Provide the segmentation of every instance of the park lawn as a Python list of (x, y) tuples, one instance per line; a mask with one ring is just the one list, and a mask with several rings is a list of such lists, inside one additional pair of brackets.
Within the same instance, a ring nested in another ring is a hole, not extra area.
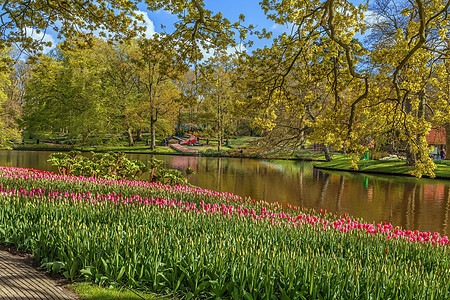
[(88, 300), (140, 300), (145, 299), (152, 300), (175, 299), (175, 298), (162, 297), (155, 294), (145, 294), (140, 292), (136, 292), (138, 295), (127, 289), (107, 288), (92, 284), (86, 283), (76, 283), (68, 286), (68, 288), (72, 290), (78, 294), (82, 300)]
[(238, 137), (235, 139), (230, 139), (229, 142), (229, 147), (232, 148), (243, 148), (248, 146), (249, 144), (250, 143), (262, 138), (258, 137), (242, 136), (244, 137)]
[(302, 150), (298, 150), (295, 152), (296, 158), (300, 159), (301, 160), (308, 160), (323, 161), (325, 160), (325, 156), (323, 152), (321, 151), (313, 151), (304, 149)]
[[(413, 167), (409, 166), (406, 166), (404, 160), (361, 160), (357, 162), (358, 170), (362, 172), (366, 172), (394, 174), (400, 174), (409, 175), (409, 171), (413, 170)], [(351, 165), (351, 158), (344, 154), (337, 154), (333, 156), (333, 160), (329, 162), (316, 162), (313, 164), (317, 167), (354, 171)], [(447, 162), (435, 161), (437, 168), (435, 169), (435, 173), (437, 177), (450, 178), (450, 161), (448, 165)]]

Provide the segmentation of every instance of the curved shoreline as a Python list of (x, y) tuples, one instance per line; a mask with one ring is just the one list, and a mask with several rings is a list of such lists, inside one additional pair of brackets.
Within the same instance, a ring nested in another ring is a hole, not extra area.
[[(407, 177), (411, 178), (422, 179), (421, 178), (417, 178), (410, 174), (400, 173), (394, 173), (378, 171), (362, 170), (344, 169), (340, 168), (324, 167), (313, 165), (314, 168), (320, 170), (336, 171), (340, 172), (357, 173), (363, 174), (382, 175), (392, 176)], [(433, 178), (427, 175), (423, 175), (422, 178), (426, 179), (427, 179), (450, 180), (450, 177), (442, 176), (436, 176)]]
[(244, 154), (236, 155), (229, 155), (216, 153), (210, 154), (205, 153), (201, 151), (195, 152), (183, 152), (179, 151), (171, 152), (147, 151), (116, 149), (107, 150), (99, 149), (58, 148), (47, 147), (37, 148), (22, 148), (18, 148), (8, 149), (3, 150), (24, 151), (42, 151), (65, 152), (75, 151), (84, 152), (93, 152), (97, 153), (116, 152), (120, 152), (128, 154), (140, 154), (163, 155), (190, 156), (197, 157), (212, 157), (235, 158), (241, 158), (263, 160), (284, 160), (297, 161), (320, 162), (325, 162), (325, 160), (303, 157), (267, 157), (249, 156)]

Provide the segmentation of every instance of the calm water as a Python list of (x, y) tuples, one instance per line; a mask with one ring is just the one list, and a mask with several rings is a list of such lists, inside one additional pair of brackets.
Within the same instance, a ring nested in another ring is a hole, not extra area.
[[(198, 172), (189, 178), (190, 183), (207, 189), (230, 192), (235, 194), (273, 202), (281, 202), (308, 208), (324, 209), (341, 214), (346, 213), (373, 222), (385, 221), (408, 229), (426, 231), (437, 231), (446, 235), (450, 235), (450, 181), (443, 181), (398, 177), (378, 176), (354, 174), (315, 170), (310, 162), (270, 161), (247, 159), (174, 156), (155, 156), (165, 162), (167, 167), (183, 170), (189, 166)], [(0, 151), (0, 165), (23, 167), (55, 171), (46, 161), (51, 152), (36, 151)], [(133, 154), (128, 157), (146, 162), (152, 156)]]

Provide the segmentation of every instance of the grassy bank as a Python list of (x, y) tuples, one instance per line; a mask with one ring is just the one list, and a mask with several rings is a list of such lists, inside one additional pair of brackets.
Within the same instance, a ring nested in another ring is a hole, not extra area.
[(172, 187), (143, 182), (94, 180), (90, 178), (64, 177), (36, 171), (2, 167), (0, 171), (0, 242), (14, 245), (23, 250), (32, 252), (47, 270), (61, 273), (69, 279), (117, 287), (124, 286), (147, 293), (165, 294), (174, 297), (198, 298), (267, 299), (277, 298), (294, 299), (341, 299), (392, 298), (401, 299), (422, 298), (450, 298), (450, 253), (448, 237), (443, 237), (436, 233), (403, 230), (390, 224), (371, 224), (346, 216), (338, 216), (325, 212), (303, 211), (295, 207), (264, 203), (229, 194), (181, 186)]
[[(411, 176), (408, 171), (414, 170), (412, 166), (407, 166), (405, 160), (397, 159), (392, 160), (361, 160), (357, 162), (359, 172), (374, 173)], [(355, 171), (351, 165), (351, 158), (343, 154), (333, 155), (333, 160), (329, 162), (322, 161), (313, 163), (316, 167), (340, 170)], [(437, 167), (435, 173), (437, 178), (450, 179), (450, 161), (436, 160), (435, 163)]]
[(77, 283), (69, 285), (69, 288), (74, 291), (79, 295), (82, 300), (143, 300), (141, 299), (150, 300), (167, 300), (175, 298), (164, 297), (153, 294), (147, 294), (139, 292), (133, 291), (128, 290), (124, 288), (120, 289), (112, 287), (101, 287), (97, 285), (93, 284), (85, 283)]

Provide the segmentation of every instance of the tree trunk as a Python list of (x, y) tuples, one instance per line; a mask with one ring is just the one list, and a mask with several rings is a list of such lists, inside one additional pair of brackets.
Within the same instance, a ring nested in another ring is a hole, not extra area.
[(406, 156), (406, 165), (409, 166), (414, 166), (417, 159), (417, 155), (414, 153), (412, 153), (409, 145), (408, 144), (405, 152)]
[(181, 113), (182, 109), (180, 105), (180, 108), (178, 110), (178, 129), (177, 127), (178, 131), (177, 133), (178, 135), (180, 131), (181, 133), (181, 121), (182, 123), (181, 117)]
[(150, 122), (151, 132), (151, 142), (150, 146), (151, 150), (154, 150), (156, 147), (156, 140), (155, 127), (156, 119), (155, 119), (153, 114), (152, 114)]
[(140, 127), (137, 131), (136, 141), (140, 141), (144, 140), (142, 138), (142, 130)]
[(128, 128), (127, 131), (127, 135), (130, 148), (132, 146), (134, 146), (134, 140), (132, 134), (131, 128)]
[[(405, 152), (406, 160), (406, 165), (409, 166), (414, 166), (416, 161), (417, 161), (417, 154), (413, 153), (412, 154), (411, 148), (408, 141)], [(405, 108), (406, 113), (410, 113), (412, 110), (411, 100), (409, 97), (406, 99)], [(420, 116), (418, 115), (420, 118), (422, 115), (423, 110), (421, 111), (420, 112)], [(422, 97), (423, 100), (423, 94), (418, 97)]]
[(218, 151), (220, 152), (222, 148), (223, 135), (222, 134), (222, 115), (221, 108), (220, 95), (218, 95), (218, 132)]
[[(450, 123), (447, 123), (443, 126), (445, 127), (445, 131), (446, 147), (446, 151), (448, 152), (450, 149)], [(447, 153), (447, 154), (445, 158), (447, 160), (449, 160), (450, 158), (450, 154)]]
[(322, 147), (324, 152), (326, 161), (332, 161), (332, 159), (329, 149), (327, 145), (323, 145)]

